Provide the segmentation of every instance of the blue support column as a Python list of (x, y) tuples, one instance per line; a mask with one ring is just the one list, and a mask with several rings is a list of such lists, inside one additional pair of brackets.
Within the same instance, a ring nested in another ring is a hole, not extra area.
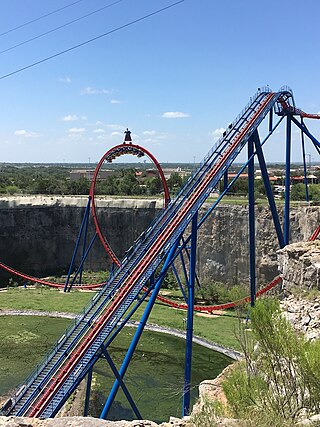
[(84, 216), (81, 225), (77, 239), (71, 262), (69, 268), (68, 274), (65, 285), (64, 290), (65, 293), (67, 290), (70, 278), (74, 264), (77, 253), (80, 243), (81, 238), (83, 231), (83, 229), (89, 216), (90, 209), (91, 203), (91, 197), (89, 196)]
[(223, 185), (223, 190), (225, 191), (227, 189), (228, 185), (228, 169), (224, 172)]
[(291, 116), (291, 119), (297, 126), (299, 128), (308, 136), (313, 143), (319, 154), (320, 154), (320, 141), (317, 140), (310, 132), (306, 126), (305, 123), (301, 124), (294, 116)]
[(256, 274), (255, 239), (255, 211), (254, 188), (254, 158), (253, 154), (254, 150), (253, 142), (253, 138), (251, 137), (248, 142), (248, 157), (250, 160), (248, 166), (248, 192), (249, 214), (249, 252), (250, 274), (250, 301), (251, 307), (254, 307), (256, 295)]
[(74, 284), (77, 278), (78, 274), (82, 271), (83, 267), (83, 265), (88, 255), (95, 240), (97, 236), (97, 233), (95, 233), (85, 253), (75, 274), (68, 289), (68, 292), (70, 292), (72, 287)]
[(85, 398), (84, 411), (84, 417), (88, 416), (89, 405), (91, 388), (92, 378), (93, 371), (93, 367), (91, 367), (88, 372), (87, 377), (86, 394)]
[(258, 158), (262, 176), (264, 182), (266, 193), (268, 200), (273, 219), (274, 224), (277, 235), (280, 248), (282, 248), (285, 246), (283, 234), (274, 198), (273, 193), (268, 174), (266, 163), (264, 158), (260, 141), (259, 135), (256, 130), (253, 135), (254, 140), (256, 149), (257, 156)]
[[(190, 263), (190, 257), (188, 249), (187, 243), (183, 237), (182, 236), (182, 240), (181, 238), (183, 244), (182, 246), (184, 247), (184, 251), (186, 254), (189, 261)], [(199, 288), (201, 287), (199, 279), (196, 273), (195, 276), (196, 283)], [(184, 271), (186, 280), (186, 284), (188, 280), (185, 267), (184, 266)], [(182, 261), (185, 265), (182, 252), (180, 252), (180, 256), (182, 259)], [(199, 229), (199, 225), (198, 223), (198, 227)]]
[[(165, 276), (166, 271), (173, 259), (174, 255), (179, 243), (179, 238), (169, 252), (160, 274), (156, 282), (154, 290), (150, 296), (149, 300), (134, 336), (119, 371), (120, 378), (123, 379), (130, 362), (145, 326), (158, 294)], [(101, 413), (100, 418), (105, 419), (110, 409), (119, 388), (119, 381), (115, 380), (107, 400)]]
[(183, 395), (183, 406), (182, 415), (184, 416), (189, 415), (190, 409), (190, 391), (191, 379), (192, 357), (193, 322), (194, 298), (195, 272), (196, 262), (197, 229), (198, 225), (197, 223), (198, 213), (195, 213), (192, 220), (191, 246), (189, 275), (188, 288), (188, 313), (187, 320), (186, 343), (185, 370), (185, 375)]
[[(302, 151), (303, 158), (304, 174), (304, 180), (306, 197), (306, 201), (309, 202), (308, 186), (307, 177), (307, 170), (306, 161), (305, 148), (304, 133), (301, 128), (301, 133)], [(301, 116), (301, 123), (303, 126), (303, 119)]]
[[(88, 213), (85, 224), (84, 237), (83, 242), (82, 255), (82, 259), (85, 257), (87, 241), (88, 228), (89, 220), (89, 213)], [(83, 264), (80, 273), (79, 280), (79, 284), (83, 283), (82, 282), (82, 280)], [(89, 198), (91, 199), (90, 195)]]
[(289, 217), (290, 211), (290, 181), (291, 181), (290, 177), (291, 155), (291, 116), (287, 115), (286, 139), (286, 159), (285, 182), (285, 194), (284, 217), (284, 243), (286, 246), (289, 242), (290, 234), (290, 215)]
[(179, 274), (173, 263), (172, 265), (172, 269), (174, 273), (175, 277), (177, 281), (182, 294), (185, 302), (187, 303), (187, 297), (184, 289), (183, 286), (182, 282), (181, 282)]
[(271, 132), (273, 128), (273, 109), (271, 109), (269, 115), (269, 132)]

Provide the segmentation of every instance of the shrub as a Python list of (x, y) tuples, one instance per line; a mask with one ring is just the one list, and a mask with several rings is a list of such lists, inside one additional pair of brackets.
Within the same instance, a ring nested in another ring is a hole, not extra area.
[(222, 410), (219, 405), (215, 402), (205, 397), (203, 403), (202, 407), (200, 411), (192, 415), (190, 421), (192, 427), (213, 427), (217, 426), (217, 417), (221, 412)]
[(219, 304), (234, 301), (241, 299), (249, 294), (249, 289), (244, 285), (232, 285), (219, 282), (206, 282), (201, 285), (201, 288), (196, 288), (196, 297), (201, 298), (208, 304)]
[[(223, 385), (229, 404), (234, 414), (238, 417), (249, 420), (259, 419), (259, 425), (291, 426), (303, 411), (310, 414), (320, 412), (320, 374), (318, 369), (320, 362), (320, 341), (309, 342), (301, 335), (297, 333), (283, 316), (280, 309), (279, 302), (273, 299), (264, 299), (256, 302), (256, 306), (251, 313), (251, 330), (247, 330), (244, 324), (239, 322), (239, 333), (238, 338), (245, 356), (244, 362), (240, 363), (236, 369), (232, 371)], [(270, 424), (263, 424), (264, 420)]]

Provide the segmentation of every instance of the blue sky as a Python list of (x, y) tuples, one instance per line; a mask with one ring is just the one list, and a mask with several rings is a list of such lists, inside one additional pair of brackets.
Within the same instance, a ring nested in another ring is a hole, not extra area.
[[(0, 162), (89, 162), (97, 162), (108, 149), (122, 141), (126, 126), (132, 131), (134, 142), (147, 148), (162, 162), (200, 162), (223, 129), (236, 117), (259, 87), (268, 84), (275, 92), (283, 85), (290, 85), (295, 95), (296, 104), (304, 111), (320, 113), (319, 55), (320, 29), (318, 21), (320, 14), (320, 3), (316, 0), (271, 0), (267, 2), (251, 0), (186, 0), (176, 6), (47, 62), (22, 72), (0, 80), (1, 123), (0, 128)], [(0, 77), (35, 62), (142, 17), (171, 4), (175, 0), (122, 0), (111, 6), (116, 0), (81, 0), (76, 4), (27, 26), (0, 36), (0, 51), (4, 50), (105, 6), (110, 5), (102, 11), (65, 28), (1, 54)], [(35, 18), (72, 3), (76, 0), (1, 0), (0, 32), (4, 32)], [(268, 161), (284, 161), (284, 131), (277, 133), (265, 151)], [(299, 131), (293, 131), (293, 161), (300, 161)], [(320, 120), (306, 122), (316, 137), (320, 138)], [(306, 151), (317, 161), (314, 151), (309, 146)]]

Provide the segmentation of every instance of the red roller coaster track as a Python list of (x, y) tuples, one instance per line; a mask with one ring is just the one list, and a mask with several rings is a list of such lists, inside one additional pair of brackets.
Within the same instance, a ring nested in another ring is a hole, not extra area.
[[(165, 183), (165, 178), (161, 167), (153, 155), (143, 148), (137, 145), (129, 144), (121, 144), (109, 150), (102, 158), (96, 168), (92, 182), (90, 191), (90, 195), (92, 199), (92, 204), (93, 214), (96, 230), (105, 249), (117, 266), (120, 266), (120, 262), (114, 253), (112, 249), (102, 234), (96, 213), (96, 209), (94, 201), (95, 196), (94, 192), (98, 174), (102, 166), (104, 161), (109, 159), (114, 156), (118, 149), (124, 149), (125, 153), (121, 154), (126, 154), (130, 153), (130, 147), (138, 150), (146, 154), (155, 164), (159, 172), (162, 182)], [(0, 263), (0, 268), (16, 276), (28, 281), (55, 288), (64, 288), (65, 284), (50, 282), (21, 272), (1, 262)], [(195, 311), (204, 312), (211, 312), (224, 309), (232, 308), (250, 301), (250, 297), (248, 296), (242, 299), (224, 304), (204, 306), (196, 305), (194, 308)], [(183, 303), (178, 303), (169, 299), (159, 295), (157, 299), (165, 304), (174, 308), (186, 310), (188, 305)], [(279, 276), (256, 293), (257, 298), (273, 288), (281, 282), (281, 277)], [(75, 285), (75, 288), (92, 290), (104, 286), (105, 283), (99, 283), (97, 284), (93, 284)], [(170, 200), (168, 186), (164, 184), (165, 204)], [(310, 238), (310, 241), (314, 241), (318, 236), (320, 232), (320, 227), (319, 225)]]
[(110, 162), (116, 157), (126, 154), (140, 155), (147, 155), (155, 165), (159, 173), (163, 188), (164, 192), (164, 203), (166, 207), (170, 199), (169, 191), (165, 177), (162, 169), (156, 158), (147, 150), (139, 145), (131, 144), (121, 144), (112, 148), (106, 152), (99, 162), (95, 170), (91, 185), (90, 191), (90, 195), (92, 204), (92, 214), (94, 221), (96, 232), (105, 250), (108, 254), (114, 264), (120, 267), (121, 263), (115, 254), (109, 243), (103, 235), (98, 219), (96, 210), (95, 197), (96, 182), (100, 171), (103, 165), (106, 160)]

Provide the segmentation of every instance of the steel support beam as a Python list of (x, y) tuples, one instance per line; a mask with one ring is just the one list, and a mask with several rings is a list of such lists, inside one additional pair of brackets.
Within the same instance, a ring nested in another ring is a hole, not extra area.
[(112, 371), (123, 391), (134, 413), (138, 420), (142, 420), (142, 417), (133, 399), (121, 377), (108, 352), (105, 346), (101, 344), (101, 349), (103, 354), (109, 365)]
[(291, 119), (296, 126), (300, 128), (309, 138), (313, 143), (318, 152), (319, 153), (320, 153), (319, 148), (320, 150), (320, 143), (310, 132), (304, 123), (301, 124), (294, 116), (291, 116)]
[(88, 416), (89, 405), (91, 388), (92, 378), (93, 371), (93, 367), (91, 367), (88, 372), (87, 377), (86, 391), (84, 409), (84, 417)]
[(77, 239), (71, 262), (69, 268), (68, 274), (64, 288), (64, 292), (66, 292), (68, 288), (70, 278), (73, 268), (75, 260), (80, 243), (81, 238), (85, 224), (86, 226), (86, 233), (87, 231), (87, 227), (89, 216), (91, 204), (91, 196), (89, 196), (87, 204), (85, 211), (80, 228)]
[[(120, 378), (123, 379), (130, 362), (143, 331), (160, 289), (168, 267), (172, 261), (175, 252), (179, 244), (179, 238), (169, 252), (160, 274), (156, 282), (154, 290), (150, 296), (149, 300), (139, 324), (119, 371)], [(119, 388), (119, 382), (116, 378), (107, 400), (101, 413), (99, 418), (105, 419), (109, 411), (117, 393)]]
[(223, 178), (224, 176), (223, 181), (223, 190), (225, 191), (227, 189), (228, 185), (228, 168), (224, 173)]
[(289, 243), (290, 235), (290, 181), (291, 181), (290, 177), (291, 155), (291, 115), (287, 114), (286, 137), (286, 157), (285, 180), (285, 193), (284, 216), (284, 242), (286, 246)]
[(273, 128), (273, 109), (271, 109), (269, 115), (269, 132), (271, 132)]
[[(301, 133), (302, 151), (303, 160), (304, 172), (304, 180), (306, 197), (306, 201), (309, 202), (308, 184), (307, 179), (307, 170), (306, 159), (305, 146), (304, 133), (301, 129)], [(301, 123), (303, 126), (303, 117), (301, 117)]]
[(70, 286), (69, 284), (68, 292), (70, 292), (72, 287), (74, 284), (77, 278), (78, 274), (82, 271), (84, 263), (90, 251), (97, 236), (97, 233), (95, 233), (84, 255), (81, 260), (80, 264), (72, 280)]
[(280, 248), (282, 248), (285, 246), (283, 234), (274, 198), (272, 189), (269, 178), (266, 164), (261, 145), (259, 135), (256, 130), (253, 135), (254, 140), (256, 149), (256, 151), (259, 162), (261, 172), (265, 187), (266, 193), (268, 199), (269, 205), (271, 211), (276, 232)]
[(254, 307), (256, 295), (256, 271), (255, 236), (255, 202), (254, 191), (255, 187), (254, 178), (254, 155), (253, 157), (254, 149), (254, 141), (252, 137), (248, 141), (248, 159), (250, 159), (248, 166), (248, 194), (249, 216), (249, 260), (250, 270), (250, 301), (251, 307)]
[(190, 409), (190, 390), (191, 380), (192, 358), (192, 350), (193, 328), (194, 299), (194, 294), (196, 259), (197, 237), (197, 227), (198, 213), (196, 212), (192, 220), (191, 244), (190, 261), (189, 273), (188, 288), (188, 308), (186, 338), (185, 372), (184, 386), (183, 395), (183, 408), (182, 412), (183, 416), (189, 415)]

